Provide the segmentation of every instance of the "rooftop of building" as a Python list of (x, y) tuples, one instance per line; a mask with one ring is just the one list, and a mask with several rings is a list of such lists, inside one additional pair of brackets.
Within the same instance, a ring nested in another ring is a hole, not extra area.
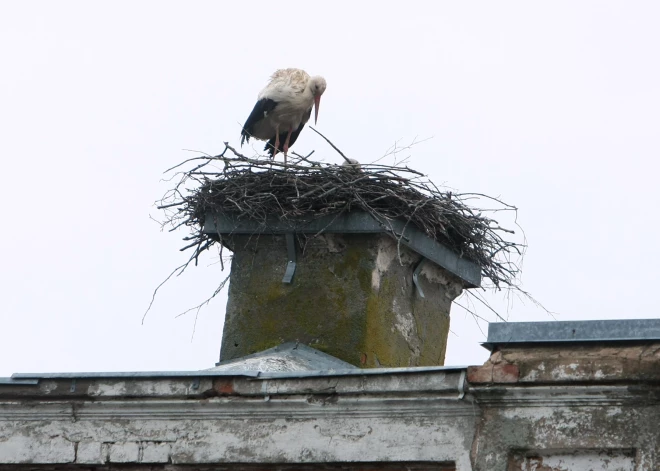
[[(483, 368), (478, 366), (445, 366), (394, 368), (359, 368), (304, 344), (289, 342), (276, 347), (240, 358), (217, 363), (214, 367), (202, 370), (180, 371), (98, 372), (26, 373), (16, 373), (8, 378), (0, 378), (0, 386), (24, 386), (37, 385), (44, 380), (136, 380), (178, 378), (200, 382), (202, 378), (225, 377), (237, 377), (267, 379), (342, 377), (366, 376), (370, 377), (436, 373), (457, 374), (465, 373), (469, 368)], [(491, 359), (507, 349), (523, 348), (531, 352), (552, 349), (559, 349), (566, 352), (587, 348), (625, 346), (660, 342), (660, 319), (630, 319), (626, 320), (611, 320), (490, 323), (487, 340), (482, 345), (493, 352)]]

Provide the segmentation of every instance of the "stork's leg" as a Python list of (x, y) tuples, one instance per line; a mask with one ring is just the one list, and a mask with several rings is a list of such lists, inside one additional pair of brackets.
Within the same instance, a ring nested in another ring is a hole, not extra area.
[(286, 164), (288, 150), (290, 138), (293, 130), (293, 126), (290, 126), (287, 136), (285, 140), (283, 148), (284, 154), (284, 161)]
[(276, 130), (276, 134), (273, 152), (271, 156), (271, 159), (275, 159), (274, 158), (278, 151), (280, 143), (279, 140), (279, 130), (280, 129)]

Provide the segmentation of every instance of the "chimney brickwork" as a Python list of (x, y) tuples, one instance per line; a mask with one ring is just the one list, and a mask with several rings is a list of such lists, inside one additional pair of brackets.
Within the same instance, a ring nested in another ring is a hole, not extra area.
[(427, 259), (419, 271), (418, 282), (421, 292), (413, 284), (413, 272), (423, 257), (384, 234), (335, 234), (327, 233), (311, 237), (298, 236), (296, 247), (297, 266), (292, 283), (282, 283), (288, 258), (285, 237), (280, 235), (234, 235), (229, 241), (234, 253), (220, 360), (225, 361), (244, 356), (290, 341), (300, 342), (360, 367), (396, 367), (444, 365), (451, 301), (461, 293), (464, 285), (459, 279)]

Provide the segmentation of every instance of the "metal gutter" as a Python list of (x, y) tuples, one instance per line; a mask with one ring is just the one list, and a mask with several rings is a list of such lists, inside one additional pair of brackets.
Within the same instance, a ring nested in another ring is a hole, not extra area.
[(445, 372), (466, 370), (468, 366), (450, 366), (448, 367), (424, 367), (390, 368), (357, 369), (326, 371), (265, 372), (251, 371), (210, 371), (206, 370), (196, 371), (170, 371), (148, 372), (91, 372), (69, 373), (14, 373), (7, 384), (19, 384), (15, 380), (66, 379), (147, 379), (205, 377), (244, 377), (258, 379), (272, 379), (332, 377), (367, 376)]

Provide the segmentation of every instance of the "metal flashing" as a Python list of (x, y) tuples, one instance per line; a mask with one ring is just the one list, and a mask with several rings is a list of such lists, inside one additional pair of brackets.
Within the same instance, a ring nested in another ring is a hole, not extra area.
[(210, 235), (271, 234), (304, 233), (310, 234), (329, 233), (363, 234), (374, 233), (393, 233), (399, 236), (402, 244), (450, 272), (465, 282), (467, 287), (479, 287), (481, 282), (481, 269), (479, 265), (458, 255), (447, 247), (429, 237), (412, 225), (399, 220), (391, 220), (379, 221), (368, 213), (361, 211), (353, 211), (345, 213), (327, 215), (311, 220), (283, 220), (274, 218), (263, 222), (217, 213), (210, 213), (206, 215), (203, 232)]
[(0, 386), (7, 385), (22, 385), (20, 386), (27, 385), (38, 385), (39, 381), (36, 379), (19, 379), (11, 377), (0, 377)]
[(534, 343), (604, 342), (623, 341), (660, 341), (660, 319), (628, 319), (626, 320), (603, 320), (569, 321), (527, 322), (502, 322), (489, 324), (487, 341), (481, 345), (490, 350), (499, 345)]
[(219, 362), (212, 368), (206, 371), (250, 371), (255, 370), (263, 372), (320, 371), (353, 370), (358, 368), (333, 356), (327, 354), (303, 344), (295, 342), (287, 342), (276, 347), (239, 358), (226, 361)]
[[(443, 372), (466, 370), (468, 366), (444, 366), (440, 367), (417, 367), (356, 369), (327, 371), (301, 371), (279, 372), (201, 370), (197, 371), (173, 371), (117, 372), (43, 373), (14, 373), (10, 378), (19, 380), (28, 379), (34, 380), (51, 379), (152, 379), (167, 378), (204, 377), (245, 377), (257, 379), (276, 379), (318, 377), (365, 376)], [(36, 384), (36, 382), (25, 382), (21, 381), (7, 384)]]

